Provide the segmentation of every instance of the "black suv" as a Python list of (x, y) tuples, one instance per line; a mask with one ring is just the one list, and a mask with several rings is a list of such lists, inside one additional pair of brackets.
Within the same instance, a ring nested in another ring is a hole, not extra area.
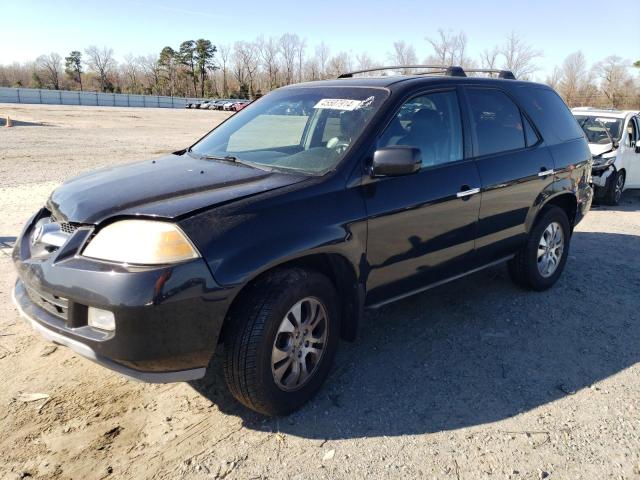
[(430, 75), (364, 77), (346, 73), (341, 79), (294, 85), (272, 92), (224, 122), (191, 147), (162, 158), (102, 170), (69, 180), (53, 192), (45, 207), (28, 220), (12, 254), (19, 276), (13, 296), (20, 311), (42, 335), (124, 375), (151, 382), (181, 381), (202, 378), (218, 344), (223, 344), (224, 371), (231, 393), (246, 406), (264, 414), (284, 414), (302, 405), (318, 390), (328, 374), (339, 338), (354, 339), (364, 308), (375, 308), (506, 260), (515, 283), (533, 290), (547, 289), (558, 280), (567, 259), (572, 230), (590, 208), (593, 193), (590, 186), (591, 156), (581, 129), (559, 96), (547, 86), (515, 80), (507, 71), (495, 78), (470, 78), (458, 67)]

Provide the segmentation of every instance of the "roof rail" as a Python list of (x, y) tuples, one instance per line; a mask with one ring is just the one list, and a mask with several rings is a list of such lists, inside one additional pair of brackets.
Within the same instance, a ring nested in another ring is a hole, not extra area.
[(446, 65), (435, 65), (415, 64), (410, 65), (404, 65), (386, 66), (374, 68), (360, 70), (343, 73), (338, 76), (339, 79), (346, 78), (351, 78), (357, 74), (365, 73), (388, 70), (394, 70), (417, 69), (427, 69), (438, 70), (443, 73), (447, 71), (450, 67)]
[(339, 75), (338, 79), (351, 78), (357, 74), (389, 70), (424, 69), (430, 69), (433, 71), (417, 73), (417, 75), (436, 74), (443, 74), (447, 76), (467, 77), (466, 73), (498, 73), (498, 78), (505, 79), (511, 79), (515, 80), (515, 76), (510, 70), (490, 69), (469, 69), (465, 71), (462, 67), (458, 66), (438, 65), (412, 64), (414, 65), (404, 65), (386, 66), (347, 72)]

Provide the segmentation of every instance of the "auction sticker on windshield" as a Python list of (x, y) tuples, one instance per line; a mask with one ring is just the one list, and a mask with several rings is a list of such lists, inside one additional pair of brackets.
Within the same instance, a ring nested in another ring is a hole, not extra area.
[(312, 108), (317, 109), (332, 109), (350, 111), (354, 110), (360, 107), (364, 103), (360, 100), (346, 99), (322, 99)]

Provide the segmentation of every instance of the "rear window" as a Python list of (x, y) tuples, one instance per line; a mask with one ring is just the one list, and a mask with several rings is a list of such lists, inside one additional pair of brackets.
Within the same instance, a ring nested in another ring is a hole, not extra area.
[(582, 137), (584, 136), (582, 130), (566, 105), (557, 93), (548, 88), (522, 87), (520, 96), (523, 106), (538, 127), (542, 129), (543, 137), (554, 136), (557, 140), (566, 141)]

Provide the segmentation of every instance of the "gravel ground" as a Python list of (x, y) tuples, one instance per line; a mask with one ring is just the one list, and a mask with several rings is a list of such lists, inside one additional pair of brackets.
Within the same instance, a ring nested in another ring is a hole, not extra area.
[(129, 381), (36, 336), (20, 319), (9, 298), (15, 278), (9, 250), (23, 223), (61, 180), (86, 170), (155, 156), (185, 147), (227, 115), (222, 112), (0, 104), (0, 119), (9, 113), (17, 126), (0, 129), (0, 228), (0, 366), (3, 376), (0, 400), (0, 478), (78, 478), (362, 478), (515, 479), (640, 478), (640, 192), (627, 191), (619, 208), (596, 207), (576, 229), (566, 270), (556, 287), (544, 293), (524, 292), (511, 285), (504, 267), (493, 268), (367, 314), (358, 342), (341, 345), (332, 374), (316, 398), (300, 411), (284, 419), (265, 419), (239, 406), (227, 393), (217, 361), (205, 381), (190, 384), (146, 385)]

